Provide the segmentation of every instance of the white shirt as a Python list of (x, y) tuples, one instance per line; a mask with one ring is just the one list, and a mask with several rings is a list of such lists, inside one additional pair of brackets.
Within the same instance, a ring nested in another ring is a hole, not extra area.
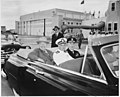
[(62, 50), (57, 50), (53, 55), (53, 59), (56, 64), (58, 65), (66, 61), (74, 59), (67, 53), (69, 52), (60, 51)]

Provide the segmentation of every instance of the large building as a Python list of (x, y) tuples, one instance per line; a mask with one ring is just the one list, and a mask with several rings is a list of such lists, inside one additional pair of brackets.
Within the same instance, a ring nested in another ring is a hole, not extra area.
[[(26, 35), (42, 35), (51, 36), (52, 34), (52, 28), (56, 25), (60, 27), (64, 24), (76, 26), (81, 25), (86, 25), (93, 26), (97, 24), (101, 21), (103, 21), (105, 22), (105, 26), (103, 30), (107, 32), (120, 32), (120, 0), (110, 0), (109, 3), (108, 8), (105, 14), (105, 17), (102, 17), (96, 18), (92, 15), (94, 14), (88, 13), (85, 12), (85, 13), (73, 11), (60, 9), (55, 8), (55, 9), (48, 10), (36, 12), (30, 14), (24, 15), (20, 17), (20, 21), (16, 21), (16, 30), (19, 34)], [(68, 29), (67, 32), (72, 33), (76, 33), (80, 32), (81, 29)], [(85, 38), (87, 38), (90, 31), (91, 30), (86, 30), (82, 29), (82, 31), (84, 35)]]
[[(19, 34), (26, 35), (42, 35), (51, 36), (52, 33), (51, 33), (54, 26), (56, 25), (60, 27), (61, 27), (62, 24), (75, 25), (81, 25), (82, 21), (85, 20), (93, 19), (95, 17), (90, 13), (86, 13), (85, 11), (85, 13), (73, 11), (66, 10), (60, 9), (54, 8), (56, 9), (53, 9), (42, 11), (32, 13), (21, 16), (20, 17), (20, 21), (16, 21), (16, 30)], [(73, 32), (73, 30), (71, 29), (69, 29), (68, 32)]]

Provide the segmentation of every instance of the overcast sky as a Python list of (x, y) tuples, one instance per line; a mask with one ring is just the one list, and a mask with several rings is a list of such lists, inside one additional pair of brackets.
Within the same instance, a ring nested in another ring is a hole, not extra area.
[(110, 0), (85, 0), (84, 4), (80, 4), (82, 0), (1, 0), (1, 24), (2, 26), (6, 26), (7, 29), (14, 29), (15, 27), (15, 21), (19, 21), (20, 16), (23, 15), (34, 12), (45, 10), (47, 9), (58, 8), (70, 10), (84, 12), (89, 12), (93, 13), (95, 11), (97, 17), (98, 11), (100, 11), (100, 15), (103, 17), (108, 7), (109, 1)]

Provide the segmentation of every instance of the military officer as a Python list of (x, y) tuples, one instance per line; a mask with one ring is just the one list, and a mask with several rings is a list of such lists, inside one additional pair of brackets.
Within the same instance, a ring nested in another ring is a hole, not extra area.
[(68, 53), (66, 50), (67, 45), (66, 47), (67, 41), (67, 39), (65, 38), (61, 38), (57, 40), (56, 43), (58, 45), (58, 49), (53, 55), (53, 59), (55, 63), (59, 66), (60, 64), (69, 60), (72, 60), (73, 59)]
[(74, 50), (74, 46), (76, 45), (74, 45), (76, 42), (77, 41), (76, 38), (72, 37), (70, 37), (67, 39), (68, 47), (67, 51), (72, 58), (79, 58), (80, 57), (80, 53), (78, 51)]

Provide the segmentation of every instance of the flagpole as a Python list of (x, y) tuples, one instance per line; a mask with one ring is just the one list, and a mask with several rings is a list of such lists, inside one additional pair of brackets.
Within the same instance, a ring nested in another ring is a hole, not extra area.
[[(80, 4), (83, 5), (84, 5), (85, 1), (83, 0), (82, 0)], [(82, 11), (80, 12), (84, 13), (84, 8), (81, 8)]]

